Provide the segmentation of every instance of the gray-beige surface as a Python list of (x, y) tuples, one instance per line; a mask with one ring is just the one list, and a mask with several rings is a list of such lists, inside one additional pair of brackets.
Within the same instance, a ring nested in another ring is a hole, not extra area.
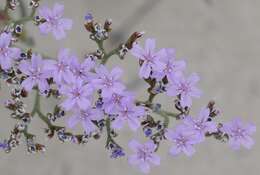
[[(113, 19), (113, 30), (118, 35), (113, 35), (113, 44), (126, 38), (127, 35), (136, 30), (146, 30), (146, 37), (157, 37), (158, 47), (176, 47), (177, 58), (184, 58), (188, 63), (189, 72), (198, 72), (201, 76), (200, 87), (204, 92), (203, 98), (194, 101), (193, 115), (197, 112), (201, 106), (205, 105), (209, 100), (214, 99), (222, 110), (221, 120), (226, 121), (235, 116), (240, 116), (247, 121), (253, 121), (258, 128), (260, 121), (259, 109), (260, 105), (260, 4), (260, 0), (101, 0), (62, 0), (65, 5), (66, 15), (74, 20), (73, 30), (68, 33), (68, 38), (61, 41), (56, 41), (50, 36), (46, 37), (40, 36), (37, 28), (29, 25), (31, 33), (36, 39), (36, 50), (47, 55), (54, 57), (60, 47), (68, 47), (81, 56), (97, 47), (88, 39), (88, 35), (83, 28), (84, 16), (87, 11), (92, 12), (97, 19), (103, 20), (108, 17)], [(28, 175), (32, 174), (39, 175), (121, 175), (140, 174), (136, 170), (131, 168), (127, 163), (126, 159), (118, 160), (111, 160), (107, 152), (104, 148), (104, 139), (92, 141), (85, 146), (80, 146), (68, 144), (61, 144), (55, 140), (45, 140), (42, 131), (45, 125), (36, 119), (30, 131), (40, 134), (41, 141), (48, 146), (46, 154), (27, 155), (23, 145), (9, 154), (0, 153), (0, 175)], [(169, 143), (163, 146), (159, 152), (162, 158), (161, 166), (153, 169), (151, 174), (194, 175), (218, 175), (222, 174), (251, 175), (258, 175), (260, 171), (259, 161), (260, 163), (259, 131), (254, 136), (256, 143), (253, 149), (249, 151), (243, 150), (236, 152), (229, 149), (227, 144), (222, 144), (212, 138), (197, 147), (197, 153), (191, 158), (181, 156), (174, 158), (168, 154)], [(135, 85), (129, 85), (130, 89), (137, 90), (143, 99), (147, 95), (142, 93), (146, 87), (142, 81), (137, 79), (137, 62), (132, 56), (128, 55), (126, 61), (122, 62), (115, 57), (108, 62), (110, 67), (117, 63), (124, 68), (126, 76), (123, 80), (128, 83), (133, 81)], [(1, 106), (0, 138), (7, 137), (14, 123), (9, 117), (8, 111)], [(123, 146), (127, 147), (127, 141), (134, 135), (127, 129), (120, 134), (119, 141)], [(162, 96), (155, 100), (161, 100), (170, 110), (170, 100)], [(5, 89), (1, 89), (1, 105), (8, 96)], [(55, 102), (49, 101), (44, 103), (44, 109), (52, 109)], [(43, 4), (51, 5), (55, 0), (42, 0)], [(0, 0), (0, 5), (3, 5), (4, 0)], [(28, 104), (32, 103), (32, 97)], [(137, 135), (142, 136), (140, 131)]]

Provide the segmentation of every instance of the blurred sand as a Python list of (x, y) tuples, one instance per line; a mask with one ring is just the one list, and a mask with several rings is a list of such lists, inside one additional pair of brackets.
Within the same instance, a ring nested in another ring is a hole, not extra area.
[[(177, 58), (184, 58), (188, 63), (188, 72), (198, 72), (201, 76), (200, 88), (205, 92), (202, 98), (194, 101), (193, 113), (198, 112), (199, 108), (212, 99), (216, 100), (223, 113), (221, 120), (226, 121), (235, 116), (240, 116), (247, 121), (253, 121), (258, 127), (260, 123), (259, 111), (260, 101), (260, 20), (260, 0), (254, 0), (156, 0), (59, 0), (65, 3), (66, 16), (74, 19), (74, 28), (70, 31), (66, 40), (56, 41), (50, 36), (46, 37), (40, 36), (37, 28), (33, 27), (31, 31), (36, 38), (37, 50), (54, 57), (60, 47), (68, 47), (81, 56), (97, 47), (88, 39), (88, 35), (83, 28), (84, 16), (86, 12), (92, 12), (96, 18), (102, 21), (106, 18), (112, 18), (114, 33), (120, 31), (120, 35), (112, 35), (116, 38), (123, 39), (132, 32), (146, 30), (146, 37), (156, 37), (158, 42), (158, 47), (176, 47)], [(112, 161), (104, 148), (104, 139), (97, 141), (92, 141), (85, 146), (81, 146), (66, 144), (59, 144), (57, 140), (44, 141), (42, 132), (43, 124), (37, 120), (33, 122), (32, 132), (40, 134), (41, 141), (49, 147), (44, 155), (27, 155), (23, 146), (9, 154), (0, 153), (0, 165), (1, 175), (28, 175), (32, 174), (43, 175), (81, 175), (85, 174), (102, 175), (128, 175), (139, 174), (139, 172), (128, 165), (125, 158), (118, 160)], [(197, 152), (191, 159), (184, 156), (174, 158), (168, 155), (169, 144), (165, 144), (159, 152), (162, 158), (161, 166), (153, 169), (151, 174), (214, 175), (226, 174), (247, 175), (259, 175), (260, 148), (258, 142), (260, 135), (258, 131), (254, 137), (257, 143), (251, 151), (242, 150), (238, 152), (231, 151), (228, 146), (211, 139), (197, 147)], [(133, 90), (138, 90), (140, 96), (145, 98), (147, 94), (142, 94), (145, 84), (141, 81), (136, 80), (137, 76), (137, 61), (129, 54), (125, 62), (118, 61), (116, 57), (109, 60), (109, 67), (119, 63), (125, 70), (125, 82), (134, 81), (139, 86), (129, 86)], [(0, 138), (7, 137), (14, 123), (12, 119), (8, 118), (7, 111), (2, 106), (1, 111)], [(130, 131), (124, 130), (118, 140), (125, 148), (129, 139), (134, 136)], [(45, 109), (52, 109), (54, 102), (47, 102), (43, 104)], [(155, 100), (161, 100), (169, 107), (169, 100), (163, 96)], [(1, 102), (7, 97), (5, 91), (1, 88)], [(54, 0), (43, 0), (42, 4), (52, 5)], [(2, 7), (4, 0), (0, 3)]]

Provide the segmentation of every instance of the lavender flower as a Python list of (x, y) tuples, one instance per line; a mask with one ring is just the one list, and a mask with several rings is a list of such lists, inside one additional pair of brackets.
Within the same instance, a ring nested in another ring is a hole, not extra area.
[(199, 98), (201, 96), (202, 92), (195, 86), (196, 84), (199, 80), (200, 79), (198, 75), (194, 73), (190, 75), (186, 80), (181, 72), (173, 77), (170, 77), (170, 84), (167, 89), (167, 95), (172, 96), (176, 96), (180, 95), (180, 103), (182, 107), (191, 107), (192, 103), (192, 99), (191, 97)]
[(85, 109), (91, 105), (93, 89), (91, 85), (85, 83), (81, 80), (77, 80), (76, 82), (75, 80), (70, 83), (65, 85), (62, 85), (59, 91), (61, 91), (59, 92), (67, 97), (67, 99), (60, 105), (67, 111), (73, 108), (76, 108)]
[(117, 116), (113, 122), (112, 123), (112, 128), (116, 129), (120, 129), (124, 126), (125, 122), (127, 122), (129, 127), (134, 131), (135, 131), (141, 126), (139, 118), (145, 115), (145, 111), (143, 107), (137, 106), (130, 102), (124, 102), (117, 111)]
[(111, 72), (109, 72), (105, 66), (102, 65), (95, 69), (97, 74), (98, 78), (92, 80), (93, 85), (98, 89), (101, 89), (102, 91), (102, 97), (109, 97), (115, 92), (121, 91), (126, 88), (125, 87), (119, 80), (123, 72), (122, 69), (121, 69), (117, 67), (113, 68)]
[(182, 125), (178, 125), (174, 131), (170, 130), (168, 130), (165, 134), (165, 136), (166, 138), (174, 143), (174, 146), (171, 147), (170, 152), (174, 157), (182, 152), (188, 156), (190, 157), (191, 156), (195, 153), (195, 150), (193, 146), (194, 145), (200, 142), (200, 141), (197, 136), (194, 136), (194, 134), (192, 132), (188, 131), (186, 126)]
[(9, 146), (7, 140), (2, 141), (4, 142), (0, 142), (0, 149), (6, 150)]
[(65, 18), (61, 18), (63, 17), (64, 7), (63, 5), (56, 3), (55, 2), (53, 9), (51, 9), (47, 7), (43, 7), (39, 9), (39, 16), (45, 20), (46, 20), (45, 22), (39, 25), (40, 32), (43, 34), (47, 34), (51, 31), (56, 40), (59, 40), (65, 38), (66, 36), (65, 30), (70, 30), (72, 27), (72, 20)]
[(103, 106), (106, 113), (111, 114), (115, 114), (117, 111), (122, 105), (125, 101), (125, 103), (133, 101), (134, 97), (135, 96), (131, 93), (127, 91), (121, 90), (117, 91), (119, 92), (111, 93), (113, 94), (109, 97), (107, 97), (103, 98)]
[(141, 172), (146, 173), (146, 174), (150, 172), (150, 163), (151, 163), (156, 166), (160, 165), (160, 157), (154, 153), (156, 149), (157, 146), (150, 140), (143, 144), (142, 144), (135, 140), (131, 140), (129, 143), (129, 147), (134, 153), (134, 154), (128, 157), (128, 160), (129, 164), (138, 166), (141, 171)]
[(123, 149), (119, 146), (115, 144), (110, 144), (111, 150), (112, 152), (110, 156), (111, 158), (115, 159), (125, 156), (125, 153)]
[(73, 128), (80, 122), (86, 133), (88, 135), (90, 134), (97, 129), (97, 126), (91, 121), (98, 121), (102, 119), (103, 117), (103, 112), (97, 109), (94, 109), (90, 107), (85, 108), (87, 109), (81, 110), (77, 109), (74, 111), (74, 115), (67, 120), (67, 123), (68, 127)]
[(155, 39), (147, 39), (145, 43), (145, 49), (141, 48), (139, 44), (135, 44), (131, 50), (132, 55), (141, 60), (141, 67), (139, 73), (139, 77), (147, 79), (150, 75), (152, 71), (159, 71), (165, 66), (161, 61), (160, 63), (160, 58), (164, 56), (163, 50), (161, 50), (157, 52), (155, 52), (155, 48), (156, 42), (155, 44)]
[(52, 62), (50, 62), (47, 60), (42, 60), (42, 56), (33, 54), (31, 60), (32, 61), (27, 61), (23, 60), (20, 64), (19, 66), (19, 70), (23, 73), (28, 76), (22, 83), (21, 86), (26, 89), (24, 90), (31, 91), (33, 87), (37, 85), (40, 91), (43, 92), (47, 90), (49, 90), (49, 85), (46, 79), (51, 77), (51, 73), (49, 69), (49, 67), (52, 67)]
[(236, 118), (231, 121), (232, 122), (225, 123), (221, 129), (221, 131), (227, 134), (229, 138), (229, 145), (230, 145), (232, 149), (236, 150), (240, 149), (241, 144), (245, 148), (249, 149), (254, 145), (254, 141), (251, 137), (252, 134), (256, 132), (256, 126), (250, 123), (244, 124), (240, 118)]
[(187, 126), (189, 131), (190, 131), (196, 135), (197, 135), (199, 140), (204, 141), (206, 132), (207, 133), (210, 133), (217, 132), (217, 125), (216, 123), (212, 121), (208, 121), (208, 120), (210, 113), (209, 109), (207, 108), (202, 108), (198, 116), (198, 118), (194, 119), (190, 116), (186, 116), (183, 121), (186, 126)]
[(89, 57), (85, 59), (83, 63), (80, 63), (77, 58), (78, 57), (73, 57), (71, 64), (71, 68), (74, 76), (76, 79), (80, 79), (89, 82), (93, 81), (91, 80), (96, 77), (94, 73), (91, 72), (92, 68), (93, 70), (95, 66), (95, 61), (94, 61), (90, 58)]
[(70, 67), (72, 61), (73, 55), (72, 57), (69, 53), (69, 49), (61, 49), (58, 54), (58, 61), (53, 63), (53, 66), (49, 68), (51, 69), (53, 78), (56, 83), (59, 84), (63, 83), (65, 81), (69, 82), (73, 80), (73, 74)]
[(93, 15), (92, 14), (88, 12), (85, 16), (85, 20), (88, 22), (92, 21), (93, 19)]
[(152, 75), (154, 77), (158, 80), (162, 80), (165, 76), (168, 77), (172, 77), (176, 74), (175, 73), (181, 72), (186, 68), (186, 64), (185, 61), (182, 60), (178, 61), (175, 60), (175, 50), (170, 48), (165, 48), (167, 49), (163, 49), (164, 56), (162, 56), (160, 60), (164, 63), (164, 65), (161, 69), (160, 71), (154, 71)]
[(11, 68), (13, 60), (14, 59), (18, 58), (20, 54), (20, 49), (16, 48), (13, 48), (9, 47), (11, 43), (12, 37), (11, 33), (2, 33), (0, 36), (0, 63), (1, 67), (3, 70), (7, 70), (7, 69)]

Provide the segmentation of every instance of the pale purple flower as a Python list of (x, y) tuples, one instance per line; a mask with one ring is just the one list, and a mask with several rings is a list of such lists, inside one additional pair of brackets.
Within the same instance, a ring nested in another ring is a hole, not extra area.
[(231, 121), (226, 123), (225, 123), (221, 129), (221, 131), (227, 134), (229, 138), (229, 144), (231, 147), (231, 148), (235, 150), (240, 149), (241, 144), (244, 148), (251, 149), (254, 144), (254, 140), (251, 138), (252, 134), (256, 132), (256, 126), (251, 123), (246, 123), (248, 124), (243, 123), (241, 119), (240, 118), (236, 118)]
[(9, 47), (11, 43), (12, 37), (11, 33), (5, 33), (5, 32), (0, 35), (0, 63), (1, 67), (3, 70), (7, 70), (7, 69), (11, 68), (13, 61), (13, 60), (18, 58), (20, 54), (20, 49), (16, 48)]
[(156, 166), (159, 166), (160, 164), (160, 158), (155, 152), (157, 145), (153, 143), (154, 142), (150, 140), (143, 144), (142, 144), (135, 140), (131, 140), (129, 143), (129, 147), (134, 153), (134, 154), (129, 156), (128, 159), (129, 164), (134, 165), (139, 167), (140, 171), (146, 174), (150, 172), (150, 164), (152, 164)]
[(92, 21), (93, 19), (93, 15), (92, 14), (88, 12), (85, 16), (85, 20), (88, 22)]
[(186, 79), (182, 73), (180, 73), (172, 77), (169, 78), (170, 82), (167, 88), (167, 95), (171, 96), (175, 96), (173, 97), (180, 95), (180, 103), (182, 107), (191, 107), (192, 103), (192, 97), (198, 98), (201, 96), (202, 92), (196, 86), (196, 84), (199, 80), (200, 79), (198, 75), (194, 73), (192, 74), (187, 78)]
[(115, 92), (109, 97), (107, 97), (103, 98), (103, 107), (106, 113), (111, 114), (115, 114), (117, 111), (122, 105), (124, 103), (133, 101), (134, 97), (134, 95), (130, 92), (122, 90), (117, 91), (119, 92)]
[(47, 21), (39, 25), (40, 32), (43, 34), (47, 34), (51, 31), (56, 40), (59, 40), (65, 38), (66, 36), (65, 30), (70, 30), (72, 27), (72, 21), (71, 19), (63, 18), (64, 8), (64, 6), (60, 4), (56, 3), (55, 2), (53, 9), (51, 9), (47, 7), (41, 7), (39, 10), (39, 15), (40, 17), (45, 19)]
[(85, 109), (91, 105), (92, 98), (93, 94), (93, 89), (91, 85), (85, 83), (81, 80), (75, 80), (71, 82), (72, 83), (62, 85), (60, 89), (59, 88), (60, 93), (67, 97), (63, 103), (60, 105), (67, 111), (73, 108)]
[(97, 129), (97, 126), (92, 122), (94, 121), (98, 121), (102, 119), (103, 119), (103, 113), (101, 110), (92, 108), (90, 107), (85, 108), (87, 109), (82, 110), (78, 109), (74, 110), (74, 114), (67, 120), (67, 124), (69, 128), (73, 128), (79, 123), (81, 123), (86, 133), (86, 134), (90, 134)]
[(125, 86), (120, 82), (120, 78), (123, 72), (121, 68), (116, 67), (111, 70), (111, 72), (109, 72), (105, 66), (101, 65), (99, 67), (94, 70), (96, 70), (97, 78), (93, 80), (92, 81), (93, 84), (95, 88), (103, 90), (102, 91), (102, 97), (109, 97), (115, 92), (121, 91), (121, 90), (125, 89)]
[(174, 131), (169, 129), (165, 134), (165, 137), (172, 142), (173, 142), (174, 145), (171, 147), (170, 152), (171, 155), (176, 156), (181, 153), (183, 152), (186, 155), (190, 157), (191, 156), (195, 153), (195, 150), (193, 146), (194, 145), (200, 142), (200, 141), (197, 136), (195, 136), (192, 132), (188, 131), (186, 126), (182, 125), (178, 125)]
[(73, 56), (68, 52), (70, 52), (69, 49), (61, 49), (58, 54), (58, 61), (52, 61), (54, 62), (52, 66), (50, 68), (52, 72), (53, 80), (58, 84), (65, 82), (63, 81), (68, 82), (73, 80), (73, 74), (70, 67), (71, 65), (72, 60)]
[(164, 62), (164, 66), (162, 66), (160, 71), (153, 71), (152, 76), (156, 78), (158, 80), (162, 80), (165, 76), (168, 77), (173, 77), (176, 73), (181, 72), (186, 68), (186, 62), (182, 60), (177, 61), (176, 59), (175, 61), (175, 50), (171, 48), (165, 48), (167, 49), (163, 49), (164, 56), (161, 57), (160, 62), (161, 60), (163, 64)]
[(26, 89), (24, 90), (31, 91), (33, 87), (37, 85), (40, 91), (43, 92), (47, 90), (49, 90), (49, 85), (46, 79), (51, 77), (51, 73), (49, 69), (50, 66), (51, 68), (52, 63), (48, 60), (42, 60), (42, 56), (33, 54), (31, 60), (31, 61), (26, 60), (21, 61), (20, 65), (19, 66), (19, 70), (24, 74), (28, 76), (24, 81), (23, 79), (21, 86)]
[(199, 140), (204, 141), (206, 132), (207, 133), (210, 133), (217, 132), (217, 124), (213, 121), (209, 121), (208, 119), (210, 114), (210, 110), (207, 108), (202, 108), (197, 118), (195, 119), (190, 116), (186, 116), (183, 121), (186, 126), (187, 126), (189, 131), (190, 131), (196, 135), (197, 135)]
[(71, 65), (71, 69), (75, 78), (78, 79), (85, 80), (83, 81), (91, 82), (94, 77), (95, 79), (95, 74), (92, 72), (90, 71), (93, 70), (95, 67), (95, 61), (94, 61), (90, 58), (89, 57), (84, 60), (83, 63), (80, 63), (77, 57), (74, 57), (72, 60)]
[(144, 49), (138, 44), (134, 44), (132, 49), (131, 50), (132, 55), (141, 60), (141, 67), (139, 73), (139, 77), (141, 78), (145, 78), (145, 79), (149, 78), (150, 75), (152, 71), (160, 70), (165, 66), (161, 61), (160, 63), (160, 58), (164, 56), (163, 49), (157, 52), (156, 53), (155, 48), (156, 42), (155, 44), (155, 39), (150, 39), (150, 38), (146, 40)]
[(139, 106), (135, 106), (133, 103), (129, 102), (124, 102), (119, 108), (117, 111), (117, 116), (114, 118), (116, 119), (112, 121), (112, 128), (120, 130), (118, 129), (122, 129), (126, 122), (127, 123), (131, 130), (135, 131), (141, 126), (140, 122), (140, 118), (144, 116), (145, 115), (145, 111), (143, 107)]

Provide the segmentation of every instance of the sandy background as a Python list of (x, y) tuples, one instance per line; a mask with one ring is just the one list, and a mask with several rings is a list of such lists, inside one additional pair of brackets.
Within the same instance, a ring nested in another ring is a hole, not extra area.
[[(68, 38), (61, 41), (55, 41), (51, 36), (45, 37), (39, 36), (38, 28), (32, 27), (30, 32), (36, 38), (35, 42), (37, 51), (54, 57), (60, 47), (68, 47), (80, 56), (96, 48), (95, 44), (88, 40), (88, 35), (83, 28), (84, 16), (87, 11), (92, 12), (96, 18), (102, 21), (106, 18), (113, 18), (113, 28), (115, 33), (107, 47), (125, 39), (133, 30), (146, 31), (145, 37), (157, 37), (158, 47), (174, 47), (177, 51), (177, 57), (187, 59), (189, 72), (198, 72), (201, 76), (200, 86), (204, 93), (203, 97), (195, 102), (192, 114), (197, 112), (201, 106), (205, 105), (209, 100), (214, 99), (223, 112), (220, 120), (226, 121), (235, 116), (240, 116), (247, 121), (253, 121), (258, 128), (260, 121), (259, 111), (260, 101), (260, 19), (260, 0), (254, 0), (130, 0), (59, 0), (65, 4), (66, 16), (74, 20), (73, 30), (68, 33)], [(108, 153), (104, 148), (104, 139), (93, 141), (85, 146), (80, 146), (68, 144), (59, 144), (57, 140), (44, 141), (42, 132), (43, 124), (36, 119), (31, 129), (32, 133), (40, 133), (40, 140), (49, 147), (45, 154), (27, 155), (22, 145), (10, 154), (0, 153), (0, 175), (89, 175), (131, 175), (140, 173), (128, 165), (125, 158), (113, 161), (109, 157)], [(238, 152), (230, 150), (227, 145), (211, 139), (197, 147), (197, 152), (191, 159), (184, 156), (174, 158), (168, 155), (169, 144), (164, 145), (159, 152), (162, 158), (161, 166), (153, 169), (151, 174), (192, 175), (227, 175), (258, 175), (260, 170), (259, 164), (260, 148), (258, 142), (260, 135), (258, 131), (254, 136), (256, 144), (251, 151), (242, 150)], [(119, 61), (116, 57), (109, 60), (109, 67), (119, 63), (125, 70), (126, 76), (123, 80), (127, 83), (134, 82), (129, 88), (138, 91), (142, 99), (147, 95), (142, 93), (145, 87), (143, 82), (137, 80), (137, 62), (130, 54), (124, 62)], [(11, 128), (13, 127), (14, 121), (8, 117), (8, 111), (3, 108), (3, 104), (1, 108), (0, 139), (7, 137)], [(130, 131), (124, 130), (118, 140), (124, 147), (133, 135)], [(48, 101), (44, 103), (44, 108), (50, 110), (56, 102)], [(169, 107), (170, 100), (162, 96), (156, 100), (160, 100)], [(2, 88), (1, 93), (1, 104), (8, 95)], [(52, 5), (54, 0), (42, 0), (43, 4)], [(0, 0), (0, 6), (3, 6), (4, 0)]]

